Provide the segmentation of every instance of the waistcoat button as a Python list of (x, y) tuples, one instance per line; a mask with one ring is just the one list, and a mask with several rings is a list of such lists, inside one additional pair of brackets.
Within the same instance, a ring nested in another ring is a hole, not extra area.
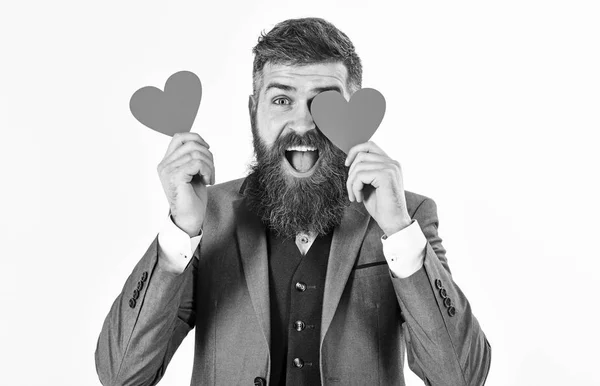
[(301, 282), (297, 282), (295, 285), (295, 288), (300, 292), (304, 292), (306, 290), (307, 286), (305, 283)]
[(297, 331), (301, 331), (305, 329), (306, 325), (306, 324), (302, 321), (299, 320), (294, 323), (294, 326)]
[(299, 358), (295, 358), (293, 361), (295, 367), (298, 368), (302, 368), (304, 366), (304, 362), (303, 360)]

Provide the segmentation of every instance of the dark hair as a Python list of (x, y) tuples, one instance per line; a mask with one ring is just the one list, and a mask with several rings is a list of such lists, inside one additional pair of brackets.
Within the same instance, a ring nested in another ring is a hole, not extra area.
[(253, 69), (253, 91), (256, 99), (260, 90), (262, 78), (262, 70), (266, 63), (292, 65), (304, 65), (325, 62), (343, 62), (348, 72), (347, 86), (351, 93), (361, 88), (362, 79), (362, 64), (349, 37), (332, 24), (321, 18), (302, 18), (300, 19), (290, 19), (279, 23), (270, 31), (266, 34), (262, 32), (257, 44), (253, 49), (254, 58)]

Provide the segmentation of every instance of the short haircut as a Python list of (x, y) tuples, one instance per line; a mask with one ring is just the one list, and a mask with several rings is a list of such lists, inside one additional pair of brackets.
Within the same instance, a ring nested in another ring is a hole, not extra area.
[(262, 32), (257, 44), (253, 49), (254, 58), (253, 69), (253, 93), (257, 101), (262, 84), (262, 71), (266, 63), (288, 65), (306, 65), (318, 63), (343, 62), (347, 70), (348, 76), (346, 87), (353, 93), (361, 88), (362, 78), (362, 68), (361, 61), (355, 51), (355, 47), (347, 36), (332, 24), (322, 18), (302, 18), (298, 19), (290, 19), (279, 23), (266, 34)]

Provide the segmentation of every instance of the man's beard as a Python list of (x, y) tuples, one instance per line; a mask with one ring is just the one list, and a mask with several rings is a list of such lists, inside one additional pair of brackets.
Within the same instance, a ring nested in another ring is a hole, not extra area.
[[(251, 118), (255, 159), (249, 166), (249, 174), (246, 179), (246, 186), (243, 194), (249, 209), (258, 216), (267, 227), (276, 232), (278, 237), (293, 238), (300, 232), (314, 232), (318, 236), (326, 235), (341, 222), (345, 207), (350, 204), (347, 194), (346, 184), (348, 169), (344, 164), (347, 155), (335, 146), (317, 130), (311, 130), (301, 137), (293, 132), (275, 142), (270, 150), (260, 139), (256, 126), (254, 113)], [(304, 146), (315, 146), (319, 151), (318, 165), (310, 177), (295, 177), (283, 168), (285, 150), (291, 146)]]

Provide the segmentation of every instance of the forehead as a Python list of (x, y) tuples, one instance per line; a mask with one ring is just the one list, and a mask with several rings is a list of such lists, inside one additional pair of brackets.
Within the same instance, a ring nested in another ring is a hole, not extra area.
[(347, 68), (340, 62), (333, 62), (329, 63), (323, 63), (304, 65), (292, 65), (276, 64), (266, 63), (262, 71), (263, 79), (261, 92), (263, 91), (272, 83), (277, 83), (289, 85), (297, 89), (297, 90), (328, 86), (339, 86), (346, 94)]

